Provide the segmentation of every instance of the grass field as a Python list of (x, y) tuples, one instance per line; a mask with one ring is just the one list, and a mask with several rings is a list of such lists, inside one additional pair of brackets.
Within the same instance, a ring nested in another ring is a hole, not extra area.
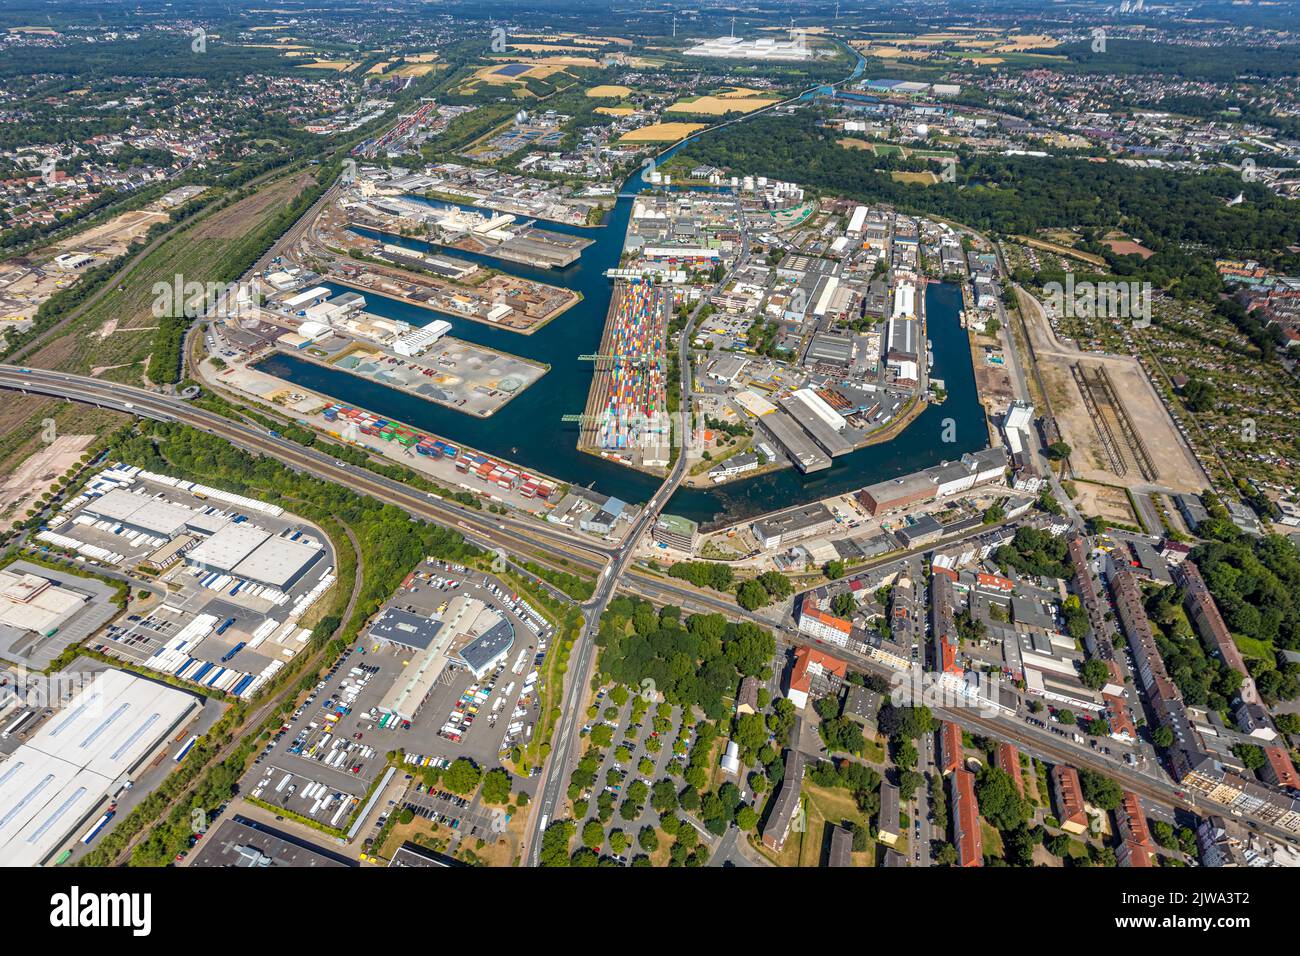
[[(870, 823), (868, 817), (859, 811), (850, 793), (845, 790), (819, 788), (805, 780), (802, 788), (806, 827), (801, 832), (793, 828), (779, 854), (774, 854), (765, 847), (759, 851), (782, 867), (820, 867), (829, 838), (827, 827), (856, 822), (865, 827)], [(869, 841), (867, 849), (850, 855), (854, 866), (874, 866), (876, 851), (874, 843)]]
[(938, 176), (932, 172), (919, 172), (891, 171), (890, 175), (894, 181), (904, 183), (924, 185), (928, 186), (939, 182)]
[(225, 281), (230, 270), (246, 266), (251, 251), (258, 249), (265, 238), (259, 234), (294, 198), (314, 182), (307, 173), (298, 173), (273, 181), (247, 197), (202, 219), (156, 248), (119, 283), (61, 335), (30, 356), (27, 365), (81, 374), (97, 374), (108, 380), (132, 384), (142, 384), (159, 319), (152, 314), (159, 282), (173, 289), (176, 283)]

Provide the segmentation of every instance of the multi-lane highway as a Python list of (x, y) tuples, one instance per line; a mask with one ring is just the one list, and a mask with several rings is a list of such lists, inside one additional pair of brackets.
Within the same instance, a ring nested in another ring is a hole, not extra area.
[(485, 515), (357, 466), (342, 462), (321, 451), (305, 447), (244, 422), (236, 421), (179, 399), (138, 388), (65, 373), (0, 364), (0, 388), (69, 399), (161, 421), (183, 423), (221, 437), (242, 448), (274, 457), (293, 469), (341, 484), (398, 506), (415, 517), (437, 522), (528, 553), (542, 547), (588, 569), (602, 568), (617, 551), (616, 547), (555, 526), (520, 517)]

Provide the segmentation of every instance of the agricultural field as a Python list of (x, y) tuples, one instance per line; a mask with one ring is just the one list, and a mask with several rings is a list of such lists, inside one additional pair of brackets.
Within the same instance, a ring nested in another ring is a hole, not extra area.
[(630, 87), (613, 84), (604, 84), (590, 88), (585, 92), (585, 96), (592, 98), (607, 98), (620, 99), (631, 94), (632, 90)]
[(557, 83), (563, 86), (576, 79), (572, 75), (565, 72), (565, 64), (530, 60), (499, 59), (477, 69), (458, 84), (455, 92), (459, 95), (472, 95), (485, 87), (510, 87), (516, 97), (523, 98), (546, 94)]
[[(566, 32), (552, 34), (528, 33), (515, 33), (511, 35), (512, 40), (538, 41), (543, 44), (571, 44), (579, 47), (590, 48), (597, 48), (609, 46), (631, 47), (633, 42), (629, 39), (618, 37), (598, 37)], [(516, 48), (522, 48), (522, 44), (512, 42), (511, 47)]]
[(345, 60), (319, 60), (309, 63), (299, 64), (300, 68), (311, 69), (328, 70), (338, 72), (348, 72), (360, 65), (357, 61)]
[(413, 77), (417, 78), (425, 76), (438, 70), (440, 65), (433, 63), (409, 63), (409, 62), (392, 71), (392, 75), (402, 77)]
[(763, 108), (779, 101), (775, 97), (724, 96), (703, 96), (691, 99), (680, 100), (667, 107), (666, 113), (684, 113), (714, 116), (722, 116), (734, 113), (746, 114)]
[(672, 143), (706, 127), (704, 123), (672, 122), (652, 124), (632, 131), (624, 135), (619, 142), (628, 143)]

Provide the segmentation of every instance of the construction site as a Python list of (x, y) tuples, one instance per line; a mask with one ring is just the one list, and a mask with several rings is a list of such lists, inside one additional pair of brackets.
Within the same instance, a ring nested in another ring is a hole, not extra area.
[(1078, 489), (1076, 504), (1085, 512), (1130, 525), (1151, 525), (1150, 495), (1200, 492), (1210, 486), (1204, 471), (1138, 360), (1132, 356), (1085, 352), (1054, 335), (1039, 302), (1021, 290), (1019, 300), (1036, 374), (1033, 380), (1051, 411), (1059, 439), (1070, 446), (1069, 469)]
[(1104, 453), (1108, 470), (1120, 477), (1140, 476), (1147, 483), (1159, 482), (1160, 471), (1141, 435), (1137, 431), (1125, 406), (1116, 391), (1110, 374), (1104, 365), (1087, 366), (1083, 363), (1076, 363), (1070, 368), (1099, 442)]

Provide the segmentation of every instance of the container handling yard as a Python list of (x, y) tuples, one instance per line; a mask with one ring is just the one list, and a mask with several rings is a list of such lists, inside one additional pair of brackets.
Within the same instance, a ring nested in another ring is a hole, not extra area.
[(328, 287), (318, 286), (246, 315), (231, 315), (213, 326), (207, 341), (209, 353), (223, 362), (223, 377), (233, 382), (243, 378), (233, 372), (261, 363), (270, 353), (279, 352), (356, 376), (477, 417), (489, 417), (541, 378), (547, 366), (448, 335), (453, 325), (441, 319), (417, 326), (364, 312), (365, 297), (354, 291), (332, 296)]
[(665, 341), (672, 295), (649, 280), (634, 279), (617, 282), (598, 355), (591, 357), (596, 364), (586, 412), (582, 417), (581, 448), (640, 468), (666, 468), (670, 457), (671, 423), (667, 410)]
[[(547, 371), (543, 365), (445, 335), (451, 324), (438, 320), (427, 326), (397, 335), (387, 347), (371, 347), (368, 342), (337, 334), (307, 344), (297, 341), (301, 336), (283, 336), (275, 342), (278, 350), (478, 417), (488, 417), (524, 391)], [(386, 320), (376, 319), (375, 324), (384, 324)]]

